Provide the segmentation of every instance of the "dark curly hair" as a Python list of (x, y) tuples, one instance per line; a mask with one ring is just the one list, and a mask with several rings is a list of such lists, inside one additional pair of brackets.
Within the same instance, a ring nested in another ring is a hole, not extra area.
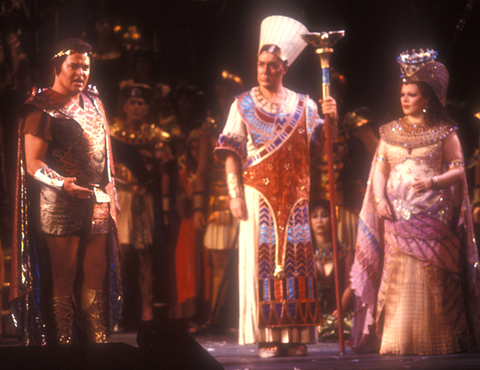
[(454, 121), (449, 118), (446, 108), (442, 105), (440, 101), (430, 85), (425, 82), (421, 81), (412, 81), (405, 84), (415, 84), (418, 88), (422, 97), (427, 100), (425, 118), (425, 122), (427, 126), (437, 126), (441, 124), (454, 124)]
[[(79, 53), (86, 53), (90, 54), (92, 51), (92, 46), (86, 42), (80, 39), (65, 39), (58, 44), (55, 49), (55, 55), (61, 51), (66, 50), (72, 50)], [(63, 62), (67, 59), (67, 55), (55, 58), (52, 62), (57, 76), (60, 72), (62, 67)]]
[(318, 199), (310, 201), (309, 208), (309, 209), (310, 216), (315, 209), (320, 207), (325, 209), (328, 213), (330, 216), (330, 201), (326, 199)]

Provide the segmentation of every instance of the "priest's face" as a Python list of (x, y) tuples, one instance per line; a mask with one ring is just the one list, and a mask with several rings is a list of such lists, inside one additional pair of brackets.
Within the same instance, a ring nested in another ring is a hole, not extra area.
[(286, 73), (289, 67), (285, 65), (282, 60), (275, 55), (269, 52), (265, 51), (258, 56), (257, 67), (257, 79), (260, 86), (269, 90), (274, 89), (282, 85), (283, 77)]

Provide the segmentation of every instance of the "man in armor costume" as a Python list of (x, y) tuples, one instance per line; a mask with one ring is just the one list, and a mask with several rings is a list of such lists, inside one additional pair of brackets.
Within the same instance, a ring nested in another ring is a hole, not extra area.
[[(22, 341), (25, 345), (68, 344), (78, 339), (98, 343), (107, 342), (109, 333), (115, 325), (121, 310), (122, 298), (119, 270), (119, 252), (116, 225), (116, 199), (107, 118), (95, 88), (86, 88), (90, 71), (90, 45), (78, 39), (68, 39), (59, 44), (52, 59), (55, 77), (53, 87), (34, 92), (20, 110), (17, 187), (12, 269), (11, 310)], [(77, 313), (81, 325), (73, 327), (74, 317)]]
[[(239, 245), (239, 287), (240, 307), (239, 344), (259, 343), (259, 354), (263, 357), (280, 356), (284, 351), (289, 355), (304, 355), (308, 352), (305, 344), (316, 342), (316, 326), (321, 321), (316, 291), (315, 270), (309, 224), (310, 153), (316, 153), (323, 148), (322, 122), (317, 113), (317, 105), (305, 95), (283, 88), (283, 77), (290, 66), (306, 45), (300, 35), (309, 32), (302, 24), (290, 18), (281, 16), (271, 16), (262, 21), (257, 66), (257, 78), (259, 86), (238, 96), (232, 105), (226, 125), (217, 142), (216, 154), (226, 160), (227, 182), (231, 199), (230, 206), (233, 216), (240, 218)], [(322, 103), (322, 113), (337, 117), (336, 104), (332, 97)]]

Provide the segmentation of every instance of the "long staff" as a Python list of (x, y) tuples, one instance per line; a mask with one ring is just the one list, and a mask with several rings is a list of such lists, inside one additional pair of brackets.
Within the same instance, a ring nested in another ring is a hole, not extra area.
[[(345, 355), (345, 347), (343, 337), (343, 314), (339, 281), (338, 241), (336, 213), (335, 181), (334, 177), (333, 154), (333, 133), (331, 116), (327, 115), (325, 118), (325, 127), (326, 145), (328, 164), (328, 171), (330, 198), (330, 207), (333, 251), (334, 263), (334, 270), (337, 310), (337, 315), (339, 339), (340, 354)], [(345, 31), (330, 31), (332, 32), (312, 33), (305, 34), (301, 36), (305, 41), (316, 48), (316, 52), (319, 56), (322, 70), (322, 84), (323, 100), (327, 99), (330, 95), (330, 85), (329, 62), (330, 56), (333, 51), (332, 47), (338, 40), (344, 36)]]

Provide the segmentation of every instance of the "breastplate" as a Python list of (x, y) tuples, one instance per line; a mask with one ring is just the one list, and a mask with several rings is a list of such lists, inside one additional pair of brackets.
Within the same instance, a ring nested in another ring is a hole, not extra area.
[(42, 92), (31, 97), (27, 103), (36, 106), (51, 117), (51, 132), (52, 140), (49, 144), (45, 158), (46, 164), (63, 176), (76, 177), (78, 185), (85, 185), (100, 184), (106, 164), (105, 130), (102, 117), (92, 102), (86, 95), (83, 97), (84, 109), (73, 103), (66, 97), (51, 90), (47, 89)]

